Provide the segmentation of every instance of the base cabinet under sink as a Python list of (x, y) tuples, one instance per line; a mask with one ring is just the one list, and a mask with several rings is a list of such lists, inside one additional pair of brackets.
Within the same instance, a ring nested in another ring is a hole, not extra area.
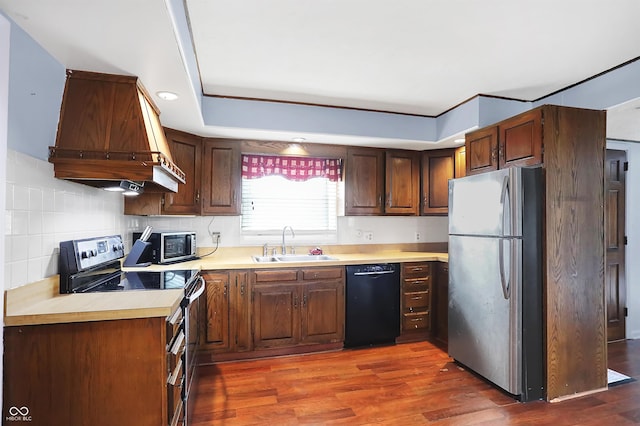
[(205, 330), (199, 358), (201, 363), (207, 363), (228, 360), (341, 348), (344, 337), (344, 267), (311, 267), (307, 268), (276, 268), (249, 270), (203, 272), (207, 287), (206, 318), (201, 319)]

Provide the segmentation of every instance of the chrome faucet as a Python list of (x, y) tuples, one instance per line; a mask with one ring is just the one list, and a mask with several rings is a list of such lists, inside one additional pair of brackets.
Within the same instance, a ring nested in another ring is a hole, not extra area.
[(285, 255), (286, 255), (286, 248), (285, 235), (287, 228), (291, 231), (292, 238), (295, 238), (295, 234), (293, 228), (290, 226), (286, 226), (283, 228), (282, 235), (282, 254)]

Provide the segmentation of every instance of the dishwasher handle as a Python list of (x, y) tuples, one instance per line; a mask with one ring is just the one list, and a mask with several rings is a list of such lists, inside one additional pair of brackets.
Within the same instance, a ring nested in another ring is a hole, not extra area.
[(384, 271), (364, 272), (356, 272), (352, 274), (355, 276), (374, 276), (388, 274), (392, 274), (396, 271), (390, 270), (392, 271)]

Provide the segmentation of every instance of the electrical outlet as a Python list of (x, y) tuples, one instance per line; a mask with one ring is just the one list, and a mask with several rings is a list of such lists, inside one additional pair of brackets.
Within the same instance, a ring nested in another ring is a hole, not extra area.
[(420, 241), (420, 237), (421, 237), (419, 232), (416, 232), (415, 235), (415, 241)]
[(364, 235), (364, 239), (368, 241), (372, 241), (373, 239), (373, 232), (371, 231), (366, 231), (362, 234)]
[(358, 238), (362, 238), (363, 236), (363, 231), (361, 229), (357, 229), (359, 230), (356, 230), (356, 237)]
[(210, 235), (214, 244), (218, 244), (220, 243), (221, 233), (219, 232), (210, 232)]

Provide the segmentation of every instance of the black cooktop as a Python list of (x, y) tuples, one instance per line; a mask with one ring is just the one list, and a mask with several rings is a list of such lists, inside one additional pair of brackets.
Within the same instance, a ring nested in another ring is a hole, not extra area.
[(174, 270), (158, 272), (138, 271), (134, 272), (130, 271), (114, 271), (96, 276), (95, 274), (87, 275), (80, 280), (76, 279), (73, 286), (73, 292), (79, 293), (98, 292), (142, 290), (177, 289), (182, 289), (188, 286), (191, 282), (198, 274), (198, 270)]

